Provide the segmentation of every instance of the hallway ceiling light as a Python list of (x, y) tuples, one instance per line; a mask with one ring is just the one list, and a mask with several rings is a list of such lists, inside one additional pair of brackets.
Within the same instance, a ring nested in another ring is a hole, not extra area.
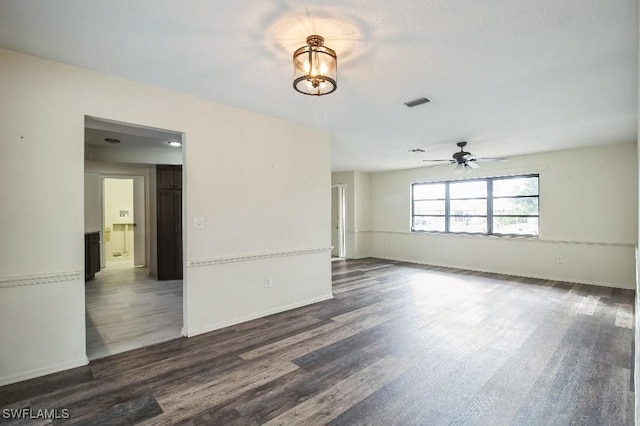
[(111, 138), (105, 138), (105, 140), (107, 143), (114, 144), (119, 144), (121, 141), (117, 139)]
[(175, 147), (181, 147), (182, 143), (180, 141), (172, 140), (167, 142), (170, 146)]
[(324, 37), (317, 35), (311, 35), (306, 38), (307, 45), (296, 50), (293, 55), (294, 75), (293, 88), (297, 91), (306, 95), (319, 96), (325, 95), (331, 93), (337, 89), (337, 56), (334, 50), (324, 46)]

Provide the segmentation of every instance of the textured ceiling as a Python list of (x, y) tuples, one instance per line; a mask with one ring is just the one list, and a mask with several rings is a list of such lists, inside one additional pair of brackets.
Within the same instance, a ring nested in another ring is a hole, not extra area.
[[(120, 0), (0, 0), (0, 46), (188, 94), (321, 129), (332, 136), (332, 170), (376, 171), (422, 166), (422, 158), (449, 158), (459, 140), (469, 140), (469, 150), (479, 156), (505, 156), (609, 143), (633, 142), (637, 140), (638, 60), (638, 0), (406, 0), (402, 2), (375, 0), (313, 2), (280, 0), (217, 2), (205, 0), (140, 1)], [(291, 54), (311, 32), (325, 36), (327, 45), (338, 52), (338, 91), (325, 97), (307, 97), (292, 90)], [(432, 102), (410, 109), (402, 103), (423, 95)], [(427, 153), (409, 153), (411, 148), (423, 148)]]

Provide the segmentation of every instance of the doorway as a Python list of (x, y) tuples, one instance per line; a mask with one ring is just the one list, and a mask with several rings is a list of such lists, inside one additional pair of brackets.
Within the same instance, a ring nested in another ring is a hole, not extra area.
[(344, 185), (332, 185), (331, 190), (331, 233), (332, 255), (332, 260), (346, 259), (345, 205), (345, 197), (346, 189)]
[[(184, 320), (182, 279), (158, 281), (157, 182), (157, 168), (159, 164), (174, 165), (181, 168), (183, 163), (183, 134), (85, 116), (85, 234), (99, 234), (101, 270), (96, 272), (94, 278), (85, 282), (86, 345), (87, 357), (91, 360), (181, 337)], [(181, 249), (184, 243), (181, 236), (178, 243)]]
[(145, 187), (144, 176), (102, 177), (102, 210), (104, 245), (101, 264), (107, 269), (142, 268), (146, 267), (146, 239)]

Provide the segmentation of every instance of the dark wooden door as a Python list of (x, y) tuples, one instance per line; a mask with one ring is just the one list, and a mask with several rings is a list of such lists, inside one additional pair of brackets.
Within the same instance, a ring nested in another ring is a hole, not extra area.
[(157, 166), (157, 254), (158, 280), (182, 279), (183, 274), (182, 265), (183, 261), (182, 250), (182, 202), (181, 179), (181, 166)]
[(174, 190), (174, 210), (176, 227), (175, 228), (175, 241), (174, 245), (175, 251), (174, 263), (175, 265), (175, 275), (176, 279), (183, 279), (183, 255), (182, 232), (182, 190)]

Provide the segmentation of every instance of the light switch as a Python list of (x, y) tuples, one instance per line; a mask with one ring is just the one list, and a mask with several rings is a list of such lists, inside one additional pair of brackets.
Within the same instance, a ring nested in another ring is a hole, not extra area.
[(195, 229), (198, 230), (203, 230), (204, 228), (204, 218), (202, 217), (195, 217)]

